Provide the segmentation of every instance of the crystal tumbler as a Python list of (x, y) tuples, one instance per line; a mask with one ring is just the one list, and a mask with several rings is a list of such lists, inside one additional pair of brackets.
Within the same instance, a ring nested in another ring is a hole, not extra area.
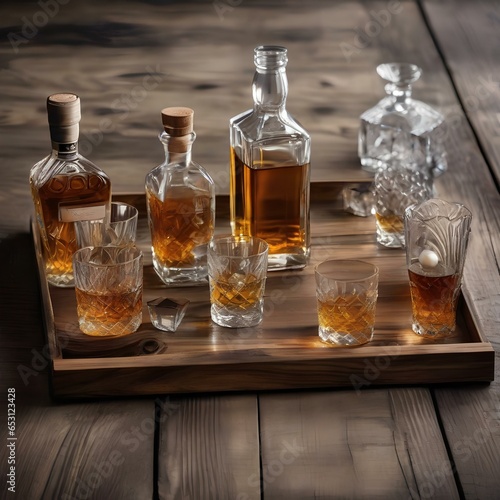
[(215, 239), (210, 243), (208, 251), (208, 267), (212, 320), (219, 325), (233, 328), (255, 326), (261, 322), (263, 316), (264, 292), (267, 273), (268, 255), (268, 244), (262, 239), (252, 237), (241, 236), (237, 237), (224, 237)]
[(377, 242), (386, 247), (399, 248), (405, 246), (404, 220), (405, 209), (410, 205), (424, 201), (432, 197), (433, 187), (433, 180), (432, 176), (423, 171), (413, 169), (403, 165), (382, 168), (375, 174), (373, 186), (375, 203), (375, 211)]
[(138, 218), (138, 209), (126, 203), (116, 202), (112, 202), (109, 219), (85, 220), (75, 222), (75, 229), (78, 247), (81, 248), (88, 246), (126, 246), (135, 244)]
[(362, 345), (372, 340), (374, 329), (376, 305), (378, 293), (378, 267), (366, 262), (357, 260), (328, 260), (315, 267), (316, 291), (319, 326), (319, 336), (323, 341), (332, 345), (345, 347)]
[(93, 336), (119, 336), (136, 332), (142, 321), (142, 303), (143, 281), (142, 252), (135, 247), (108, 247), (85, 247), (74, 253), (73, 260), (79, 326), (83, 333)]

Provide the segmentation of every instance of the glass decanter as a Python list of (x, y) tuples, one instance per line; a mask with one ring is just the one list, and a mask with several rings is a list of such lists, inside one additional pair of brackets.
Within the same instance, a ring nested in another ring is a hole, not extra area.
[(215, 220), (215, 188), (213, 180), (205, 169), (191, 159), (191, 149), (196, 136), (193, 130), (193, 110), (185, 107), (170, 107), (162, 110), (162, 118), (164, 129), (159, 138), (165, 148), (166, 157), (164, 162), (155, 168), (146, 176), (145, 185), (149, 223), (152, 242), (153, 264), (155, 271), (165, 284), (184, 284), (207, 283), (207, 246), (213, 235)]
[(416, 168), (430, 171), (436, 177), (447, 170), (446, 154), (442, 142), (444, 123), (443, 115), (425, 103), (412, 98), (412, 84), (420, 78), (422, 71), (417, 65), (406, 63), (388, 63), (377, 66), (377, 73), (389, 83), (384, 87), (388, 95), (375, 106), (363, 113), (360, 118), (361, 122), (359, 131), (358, 152), (363, 169), (369, 172), (374, 172), (380, 168), (384, 168), (392, 162), (403, 162)]
[(259, 46), (254, 51), (255, 70), (252, 88), (254, 107), (230, 119), (231, 170), (230, 176), (231, 228), (234, 236), (255, 236), (264, 239), (269, 244), (268, 270), (303, 268), (307, 265), (310, 251), (309, 218), (310, 136), (288, 113), (285, 108), (288, 89), (286, 73), (287, 49), (279, 46)]

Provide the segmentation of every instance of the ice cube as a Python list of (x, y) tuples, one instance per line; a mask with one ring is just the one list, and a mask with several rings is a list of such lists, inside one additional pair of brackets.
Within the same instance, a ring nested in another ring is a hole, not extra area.
[(342, 191), (344, 210), (358, 216), (365, 217), (372, 215), (374, 212), (374, 200), (371, 185), (367, 183), (362, 183), (358, 184), (351, 184), (344, 187)]
[(186, 299), (176, 299), (160, 297), (147, 302), (150, 317), (154, 327), (160, 330), (174, 332), (176, 331), (185, 315), (186, 310), (190, 301)]

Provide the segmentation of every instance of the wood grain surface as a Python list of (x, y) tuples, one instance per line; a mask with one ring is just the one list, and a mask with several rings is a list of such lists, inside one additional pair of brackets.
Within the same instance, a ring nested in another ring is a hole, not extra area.
[[(446, 63), (467, 116), (452, 114), (449, 118), (455, 130), (453, 144), (449, 149), (453, 154), (454, 161), (463, 163), (467, 168), (458, 170), (455, 183), (450, 186), (450, 193), (467, 204), (476, 199), (475, 221), (476, 229), (471, 249), (475, 258), (469, 260), (466, 277), (467, 291), (484, 326), (486, 333), (496, 352), (495, 365), (495, 380), (489, 387), (477, 386), (442, 388), (435, 391), (437, 405), (465, 498), (485, 498), (498, 496), (500, 485), (498, 471), (500, 467), (500, 274), (498, 263), (500, 252), (500, 200), (497, 189), (500, 176), (499, 135), (498, 109), (500, 101), (499, 70), (496, 64), (499, 46), (498, 24), (500, 20), (500, 5), (496, 2), (482, 2), (471, 4), (464, 2), (438, 2), (425, 0), (422, 4), (439, 48), (446, 57)], [(468, 132), (469, 128), (460, 126), (465, 119), (469, 120), (478, 143)], [(487, 164), (492, 172), (492, 180), (486, 173)]]
[[(437, 498), (447, 500), (459, 498), (448, 458), (429, 393), (423, 389), (390, 390), (371, 391), (355, 399), (349, 391), (260, 396), (262, 460), (264, 498), (295, 500), (306, 500), (318, 498), (394, 499), (409, 498)], [(428, 478), (437, 471), (442, 471), (442, 480), (437, 488)], [(411, 411), (418, 406), (418, 412)]]
[[(425, 12), (439, 48), (446, 57), (446, 66), (452, 77), (462, 106), (475, 133), (482, 152), (498, 184), (500, 180), (500, 88), (499, 73), (496, 63), (500, 54), (500, 36), (498, 28), (500, 24), (500, 7), (497, 2), (483, 0), (472, 3), (463, 0), (455, 1), (440, 1), (425, 0), (423, 4)], [(465, 115), (456, 113), (448, 117), (449, 124), (458, 125)]]
[[(500, 217), (498, 134), (498, 1), (348, 1), (187, 1), (57, 2), (57, 13), (47, 14), (38, 2), (5, 1), (0, 4), (0, 170), (2, 178), (0, 225), (0, 393), (14, 386), (17, 397), (17, 493), (0, 488), (0, 498), (139, 498), (217, 499), (222, 498), (433, 498), (496, 499), (500, 490), (500, 281), (499, 277)], [(213, 174), (219, 193), (228, 193), (228, 118), (251, 106), (252, 50), (260, 43), (277, 43), (289, 47), (289, 111), (312, 133), (312, 175), (314, 183), (340, 180), (371, 181), (360, 169), (356, 151), (358, 116), (384, 96), (383, 83), (375, 73), (377, 63), (399, 60), (420, 64), (424, 74), (414, 88), (414, 96), (441, 110), (449, 125), (445, 139), (451, 168), (436, 183), (441, 197), (466, 204), (474, 214), (473, 233), (462, 287), (473, 317), (495, 350), (495, 382), (483, 384), (388, 389), (303, 391), (262, 394), (131, 398), (111, 401), (104, 398), (83, 403), (56, 402), (50, 399), (47, 350), (29, 226), (32, 207), (27, 181), (31, 166), (49, 152), (45, 100), (48, 94), (62, 90), (78, 92), (82, 100), (82, 151), (110, 174), (116, 192), (140, 192), (147, 172), (162, 160), (163, 152), (157, 140), (161, 107), (178, 104), (194, 107), (197, 136), (193, 156)], [(87, 495), (81, 485), (97, 483), (96, 466), (109, 460), (114, 449), (125, 459)], [(7, 456), (5, 426), (0, 426), (0, 471), (5, 475)], [(5, 416), (6, 398), (2, 396), (0, 410)], [(179, 405), (173, 414), (167, 402)], [(163, 411), (169, 418), (159, 421)]]
[(206, 397), (172, 398), (160, 414), (161, 429), (158, 455), (159, 469), (158, 481), (160, 498), (170, 500), (179, 500), (205, 498), (228, 500), (238, 498), (257, 500), (261, 498), (260, 492), (259, 437), (257, 400), (254, 395)]
[[(16, 453), (20, 458), (16, 470), (17, 477), (23, 479), (18, 482), (16, 492), (17, 498), (29, 499), (40, 498), (49, 500), (58, 498), (120, 498), (124, 499), (151, 498), (153, 494), (154, 458), (154, 439), (155, 423), (153, 402), (125, 400), (105, 403), (93, 403), (85, 405), (37, 406), (20, 413), (17, 422), (19, 438), (16, 442)], [(8, 463), (2, 459), (2, 464)]]

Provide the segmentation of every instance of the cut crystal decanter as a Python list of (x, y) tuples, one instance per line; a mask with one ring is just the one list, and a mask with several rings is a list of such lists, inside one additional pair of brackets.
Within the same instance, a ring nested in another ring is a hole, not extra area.
[(384, 87), (388, 95), (376, 105), (362, 114), (359, 135), (358, 150), (363, 170), (371, 172), (395, 162), (401, 162), (412, 165), (416, 168), (429, 170), (435, 177), (447, 170), (446, 154), (442, 142), (444, 127), (444, 119), (443, 115), (425, 103), (412, 98), (412, 85), (422, 75), (422, 71), (417, 65), (406, 63), (388, 63), (377, 66), (377, 73), (389, 83)]

